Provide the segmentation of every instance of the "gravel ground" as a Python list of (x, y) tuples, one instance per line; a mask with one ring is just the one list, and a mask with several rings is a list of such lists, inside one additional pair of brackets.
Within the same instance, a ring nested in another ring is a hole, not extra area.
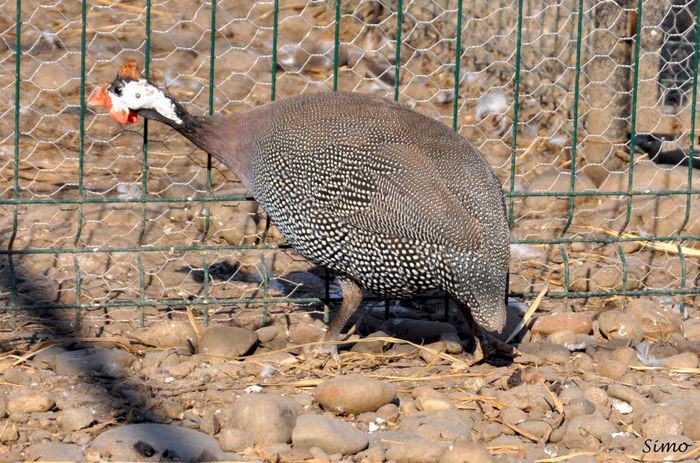
[[(382, 311), (367, 309), (358, 322), (358, 330), (340, 350), (342, 363), (307, 355), (308, 345), (319, 339), (325, 326), (315, 313), (301, 310), (272, 314), (271, 323), (240, 325), (217, 320), (208, 327), (194, 325), (182, 314), (118, 336), (88, 337), (89, 331), (52, 333), (50, 315), (3, 334), (2, 381), (0, 385), (0, 460), (209, 461), (312, 461), (479, 462), (572, 461), (579, 462), (649, 460), (696, 461), (700, 447), (700, 368), (700, 318), (694, 309), (687, 318), (657, 301), (636, 298), (625, 311), (571, 312), (534, 316), (518, 345), (519, 356), (493, 355), (488, 362), (468, 367), (474, 343), (455, 312), (445, 324), (440, 310), (427, 317), (426, 307), (410, 304), (392, 306), (396, 318), (384, 319)], [(509, 308), (509, 327), (523, 315), (515, 304)]]

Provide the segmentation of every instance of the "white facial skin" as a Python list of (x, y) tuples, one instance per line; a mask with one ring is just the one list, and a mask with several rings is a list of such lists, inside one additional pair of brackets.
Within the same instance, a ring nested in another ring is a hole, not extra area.
[(181, 125), (182, 121), (177, 115), (175, 109), (175, 104), (159, 89), (151, 84), (145, 79), (125, 81), (123, 85), (108, 89), (114, 111), (123, 111), (145, 109), (150, 109), (154, 110), (163, 116)]

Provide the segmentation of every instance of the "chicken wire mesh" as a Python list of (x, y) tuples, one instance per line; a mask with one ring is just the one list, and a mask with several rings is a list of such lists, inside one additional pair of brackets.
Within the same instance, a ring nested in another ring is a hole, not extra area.
[(698, 179), (693, 170), (698, 57), (698, 5), (696, 0), (509, 0), (464, 2), (453, 0), (307, 2), (298, 0), (188, 2), (180, 0), (71, 2), (28, 0), (0, 0), (0, 228), (0, 308), (9, 313), (45, 308), (71, 309), (77, 319), (87, 310), (125, 310), (124, 320), (142, 320), (164, 308), (194, 307), (198, 315), (239, 313), (244, 306), (260, 316), (259, 308), (323, 303), (339, 296), (325, 277), (287, 246), (233, 174), (164, 126), (145, 123), (126, 128), (84, 107), (91, 90), (111, 81), (122, 62), (136, 58), (152, 81), (164, 86), (194, 114), (239, 111), (298, 93), (341, 90), (374, 93), (400, 101), (456, 129), (483, 152), (504, 184), (512, 228), (511, 296), (533, 297), (548, 283), (549, 303), (624, 304), (625, 298), (650, 294), (682, 309), (698, 295), (700, 217)]

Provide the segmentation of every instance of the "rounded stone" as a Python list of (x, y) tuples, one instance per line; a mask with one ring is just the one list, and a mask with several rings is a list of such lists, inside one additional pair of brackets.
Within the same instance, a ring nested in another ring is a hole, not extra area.
[(429, 442), (424, 439), (417, 440), (412, 439), (389, 446), (385, 453), (385, 457), (388, 462), (394, 461), (404, 463), (416, 462), (425, 463), (438, 463), (448, 446), (443, 442)]
[(111, 429), (102, 433), (93, 440), (89, 447), (89, 451), (93, 451), (116, 461), (142, 461), (154, 455), (158, 455), (163, 459), (168, 459), (172, 461), (203, 461), (222, 460), (224, 455), (218, 443), (215, 439), (200, 432), (180, 426), (150, 423), (125, 424)]
[(430, 441), (442, 440), (452, 442), (462, 442), (470, 440), (472, 428), (474, 423), (471, 419), (454, 409), (448, 410), (430, 410), (418, 412), (401, 420), (398, 430), (403, 432), (415, 434)]
[(31, 378), (29, 374), (25, 371), (17, 368), (9, 368), (4, 371), (3, 376), (4, 381), (11, 384), (20, 385), (29, 385), (31, 382)]
[(23, 413), (45, 412), (54, 407), (55, 403), (53, 399), (48, 394), (39, 392), (31, 392), (9, 398), (7, 404), (7, 410), (8, 414), (12, 414), (16, 412)]
[(192, 326), (189, 322), (181, 321), (168, 321), (170, 322), (153, 323), (146, 327), (136, 329), (134, 333), (135, 337), (142, 340), (148, 344), (157, 347), (189, 347), (191, 343), (195, 343), (196, 335)]
[(467, 377), (462, 384), (461, 387), (465, 392), (469, 393), (478, 394), (481, 389), (486, 385), (486, 380), (481, 376), (476, 376), (474, 377)]
[(356, 453), (367, 448), (369, 441), (367, 435), (351, 424), (335, 418), (311, 414), (305, 414), (298, 417), (292, 436), (292, 442), (295, 447), (306, 448), (318, 447), (328, 454), (339, 453), (343, 455), (347, 455)]
[(416, 406), (419, 411), (428, 410), (444, 410), (456, 408), (455, 404), (454, 404), (446, 397), (421, 396), (417, 398), (416, 397), (415, 402)]
[(582, 398), (580, 399), (576, 399), (572, 401), (564, 407), (564, 413), (568, 420), (574, 417), (592, 414), (595, 410), (595, 405), (588, 400)]
[(374, 462), (381, 462), (385, 461), (385, 453), (381, 446), (377, 445), (373, 446), (369, 446), (367, 449), (360, 452), (353, 458), (360, 459), (355, 461), (367, 462), (365, 461)]
[(28, 448), (27, 451), (30, 461), (51, 461), (55, 462), (64, 461), (84, 461), (85, 457), (77, 445), (64, 443), (52, 442), (41, 442), (43, 443), (36, 444)]
[(178, 403), (170, 399), (165, 399), (160, 404), (160, 408), (164, 413), (167, 418), (173, 420), (178, 420), (183, 418), (184, 408)]
[(690, 318), (682, 322), (683, 335), (686, 339), (694, 341), (700, 341), (700, 318)]
[(193, 363), (188, 361), (183, 361), (178, 363), (167, 368), (167, 373), (171, 376), (178, 378), (182, 378), (188, 375), (194, 368)]
[(481, 445), (471, 442), (467, 443), (460, 443), (450, 446), (440, 457), (439, 463), (489, 463), (495, 461), (487, 449)]
[(527, 414), (518, 408), (512, 407), (504, 407), (500, 412), (500, 417), (503, 422), (513, 425), (516, 425), (521, 422), (527, 420), (528, 417)]
[(649, 405), (642, 408), (635, 416), (634, 428), (645, 430), (644, 437), (655, 438), (665, 434), (682, 434), (694, 440), (700, 440), (700, 398), (695, 394), (683, 393), (681, 398)]
[(584, 415), (573, 417), (569, 422), (565, 432), (562, 441), (568, 448), (588, 448), (593, 444), (596, 450), (600, 448), (600, 444), (607, 446), (612, 439), (612, 435), (618, 431), (616, 427), (609, 421), (601, 416), (593, 415)]
[(595, 372), (600, 375), (614, 380), (618, 380), (625, 374), (629, 371), (629, 365), (626, 363), (614, 360), (607, 360), (599, 363), (595, 368)]
[(609, 310), (600, 314), (598, 321), (599, 327), (601, 332), (608, 340), (617, 339), (642, 340), (643, 336), (642, 329), (634, 318), (629, 314), (614, 310)]
[(672, 333), (680, 333), (682, 320), (681, 316), (670, 308), (650, 299), (642, 298), (635, 298), (630, 301), (626, 308), (626, 313), (635, 318), (642, 329), (645, 336), (661, 340), (665, 339)]
[(624, 401), (630, 404), (634, 410), (640, 410), (644, 408), (649, 404), (649, 400), (643, 395), (631, 388), (620, 384), (612, 384), (608, 386), (607, 392), (610, 397)]
[(88, 427), (95, 420), (94, 415), (89, 409), (83, 408), (72, 408), (62, 412), (59, 417), (61, 423), (64, 428), (70, 431), (74, 431)]
[(377, 410), (382, 406), (392, 401), (396, 396), (396, 390), (394, 386), (379, 380), (360, 375), (347, 375), (333, 378), (321, 383), (313, 393), (323, 408), (339, 415), (354, 414)]
[(563, 331), (567, 330), (575, 333), (586, 334), (590, 332), (592, 328), (592, 323), (591, 316), (583, 313), (566, 312), (542, 316), (536, 318), (530, 331), (544, 335), (549, 335), (558, 331)]
[(299, 410), (298, 405), (292, 400), (266, 394), (253, 393), (243, 395), (236, 400), (231, 407), (232, 426), (247, 430), (252, 436), (257, 445), (264, 445), (276, 443), (287, 443), (291, 441), (292, 433)]
[(436, 360), (442, 352), (446, 352), (447, 346), (445, 342), (441, 341), (437, 341), (435, 342), (423, 345), (418, 351), (419, 356), (427, 363), (430, 363)]
[(258, 339), (256, 333), (250, 330), (244, 328), (231, 326), (212, 326), (202, 333), (199, 339), (199, 351), (204, 354), (214, 357), (225, 358), (234, 358), (239, 357), (248, 352)]
[(551, 434), (553, 430), (552, 426), (544, 420), (527, 420), (529, 421), (524, 421), (518, 424), (518, 428), (527, 433), (534, 436), (542, 441), (546, 440)]
[(551, 400), (548, 393), (544, 390), (545, 386), (540, 384), (523, 384), (507, 390), (495, 392), (496, 400), (505, 406), (517, 408), (527, 412), (534, 411), (546, 413), (552, 410)]
[(517, 348), (521, 353), (530, 355), (537, 364), (541, 362), (546, 363), (562, 364), (568, 362), (570, 355), (570, 351), (566, 348), (558, 344), (534, 342), (520, 343)]
[(242, 452), (247, 448), (251, 447), (255, 444), (253, 438), (249, 432), (245, 430), (234, 428), (225, 428), (218, 434), (218, 439), (222, 450), (228, 452)]
[(412, 397), (415, 399), (426, 396), (431, 397), (446, 397), (443, 392), (438, 391), (433, 388), (429, 386), (419, 386), (414, 388), (411, 392)]
[(658, 414), (649, 417), (643, 421), (641, 428), (642, 435), (646, 438), (657, 438), (669, 434), (682, 434), (683, 430), (682, 424), (673, 416), (666, 414)]
[(664, 367), (671, 369), (696, 368), (698, 367), (698, 356), (693, 352), (685, 352), (667, 357), (659, 360), (659, 364)]
[(390, 343), (381, 339), (371, 340), (374, 338), (385, 338), (390, 336), (382, 331), (377, 331), (370, 334), (352, 346), (351, 351), (356, 352), (372, 354), (381, 354), (387, 347)]
[(389, 423), (394, 423), (398, 419), (399, 413), (399, 407), (392, 403), (388, 403), (378, 408), (376, 411), (377, 414), (380, 418)]
[(282, 327), (274, 324), (266, 326), (260, 328), (255, 331), (260, 342), (263, 343), (267, 343), (273, 339), (279, 334), (283, 331)]
[(610, 355), (610, 359), (624, 363), (630, 365), (636, 363), (638, 363), (638, 359), (636, 350), (630, 347), (624, 347), (614, 350)]
[(290, 341), (295, 344), (307, 344), (316, 342), (322, 339), (325, 333), (323, 329), (310, 324), (302, 322), (303, 323), (298, 323), (290, 327), (289, 334)]
[(7, 443), (16, 441), (19, 437), (19, 433), (17, 427), (14, 423), (7, 421), (0, 421), (0, 443)]
[(572, 345), (576, 343), (576, 336), (578, 335), (571, 330), (567, 329), (568, 330), (562, 330), (556, 331), (547, 336), (545, 339), (546, 342), (563, 346), (569, 348), (566, 346)]
[(592, 403), (597, 406), (602, 407), (606, 405), (608, 400), (608, 393), (604, 390), (598, 387), (589, 387), (584, 390), (584, 398)]

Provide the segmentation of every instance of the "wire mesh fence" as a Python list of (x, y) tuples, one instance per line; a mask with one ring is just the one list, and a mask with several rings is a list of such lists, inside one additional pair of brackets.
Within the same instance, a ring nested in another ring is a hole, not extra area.
[(697, 0), (510, 0), (463, 2), (459, 0), (245, 1), (186, 2), (179, 0), (147, 1), (44, 2), (36, 0), (0, 0), (0, 252), (0, 308), (8, 313), (45, 308), (69, 309), (78, 319), (85, 311), (128, 309), (142, 320), (164, 308), (195, 307), (207, 321), (210, 314), (328, 302), (339, 294), (323, 275), (289, 248), (233, 174), (164, 126), (144, 123), (129, 129), (85, 108), (85, 99), (94, 88), (111, 81), (122, 62), (136, 58), (152, 81), (162, 84), (194, 114), (238, 111), (299, 93), (342, 90), (374, 93), (403, 102), (459, 131), (482, 151), (504, 184), (512, 228), (511, 296), (532, 297), (549, 281), (550, 304), (623, 304), (627, 297), (653, 296), (681, 309), (698, 295), (700, 216), (698, 176), (694, 172), (699, 25)]

